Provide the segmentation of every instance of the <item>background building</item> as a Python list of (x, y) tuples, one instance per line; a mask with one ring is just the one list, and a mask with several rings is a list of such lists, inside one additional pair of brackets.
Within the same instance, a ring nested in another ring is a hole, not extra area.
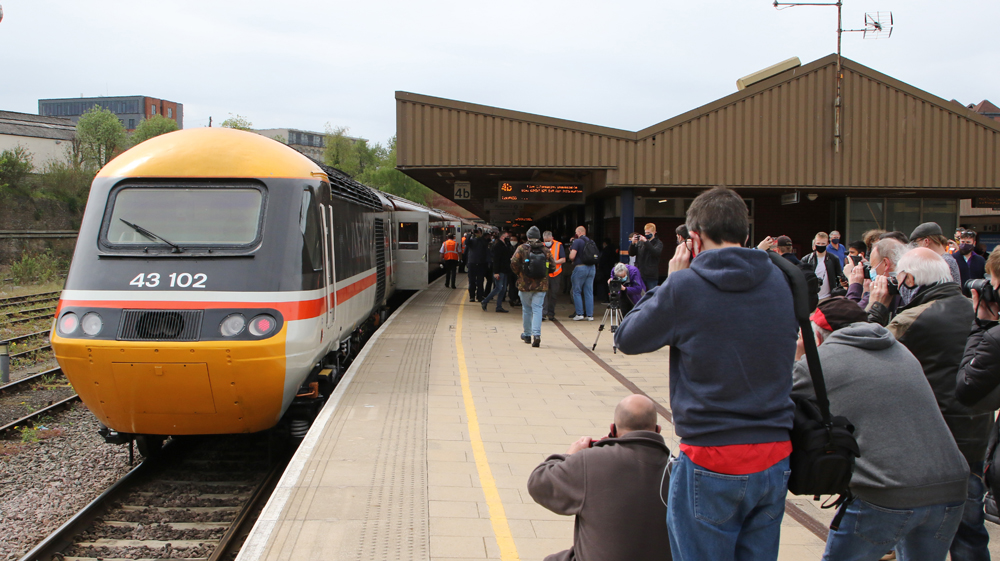
[[(273, 139), (281, 139), (288, 145), (317, 160), (323, 161), (325, 146), (326, 148), (326, 133), (287, 128), (276, 128), (274, 129), (262, 129), (254, 130), (254, 132)], [(346, 136), (349, 141), (356, 142), (364, 139)]]
[(183, 104), (145, 96), (125, 96), (123, 97), (107, 97), (44, 99), (38, 100), (38, 114), (47, 117), (61, 117), (69, 119), (75, 123), (84, 112), (97, 105), (116, 114), (123, 125), (129, 131), (134, 130), (140, 121), (159, 114), (176, 121), (179, 127), (183, 129)]
[(12, 149), (20, 145), (31, 153), (34, 165), (38, 168), (47, 161), (54, 160), (66, 161), (75, 132), (75, 124), (69, 119), (40, 116), (31, 114), (6, 111), (0, 111), (0, 151)]

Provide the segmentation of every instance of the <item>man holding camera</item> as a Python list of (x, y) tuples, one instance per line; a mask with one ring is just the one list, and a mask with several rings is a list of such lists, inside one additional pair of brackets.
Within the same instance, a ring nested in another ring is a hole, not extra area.
[(609, 294), (613, 300), (616, 294), (621, 301), (620, 295), (623, 291), (627, 299), (622, 304), (621, 309), (623, 314), (627, 314), (642, 297), (647, 290), (639, 269), (634, 266), (623, 263), (617, 263), (614, 267), (611, 276), (608, 281), (609, 289)]
[[(919, 247), (904, 254), (896, 268), (896, 277), (899, 285), (909, 288), (914, 297), (900, 309), (886, 327), (919, 361), (938, 402), (939, 408), (970, 468), (969, 493), (964, 516), (951, 548), (952, 559), (959, 561), (982, 558), (988, 539), (984, 525), (982, 480), (985, 455), (993, 419), (990, 413), (980, 414), (963, 405), (956, 397), (958, 370), (964, 354), (975, 312), (969, 300), (962, 295), (960, 287), (953, 280), (949, 265), (932, 249)], [(872, 300), (877, 298), (878, 285), (883, 281), (879, 279), (872, 291)]]
[(664, 474), (670, 458), (670, 452), (661, 435), (653, 402), (644, 395), (633, 394), (623, 399), (616, 408), (610, 434), (601, 440), (583, 437), (574, 442), (566, 453), (551, 455), (531, 473), (527, 490), (537, 503), (555, 513), (576, 516), (573, 548), (546, 557), (545, 561), (570, 561), (577, 559), (608, 561), (670, 561), (670, 542), (665, 523), (667, 496)]
[[(776, 560), (787, 488), (792, 420), (791, 375), (798, 330), (789, 282), (765, 252), (742, 247), (749, 234), (748, 210), (741, 196), (720, 186), (698, 195), (685, 216), (692, 246), (678, 245), (665, 284), (645, 295), (621, 323), (615, 335), (615, 345), (626, 354), (648, 353), (670, 345), (670, 401), (681, 452), (671, 471), (667, 519), (673, 557), (679, 561), (724, 560)], [(760, 337), (760, 326), (767, 326), (767, 337)]]
[(656, 235), (656, 224), (649, 223), (644, 226), (644, 235), (636, 235), (631, 238), (631, 243), (628, 250), (630, 256), (636, 256), (635, 265), (639, 270), (646, 287), (650, 291), (658, 285), (659, 269), (659, 263), (663, 248), (663, 243)]

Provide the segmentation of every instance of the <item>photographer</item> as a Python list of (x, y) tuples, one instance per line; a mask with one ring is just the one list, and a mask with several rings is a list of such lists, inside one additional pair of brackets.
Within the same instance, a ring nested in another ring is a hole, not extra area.
[(617, 263), (614, 267), (611, 276), (608, 281), (609, 291), (611, 295), (624, 291), (628, 301), (621, 307), (623, 314), (627, 314), (642, 297), (646, 291), (646, 287), (640, 273), (637, 267), (623, 263)]
[[(906, 251), (906, 247), (894, 238), (885, 238), (875, 242), (871, 254), (871, 263), (866, 268), (862, 263), (860, 271), (857, 266), (852, 270), (851, 285), (852, 289), (848, 291), (848, 298), (854, 300), (854, 296), (859, 297), (858, 303), (868, 311), (870, 321), (884, 326), (888, 324), (901, 301), (896, 280), (896, 268)], [(865, 269), (869, 272), (870, 292), (862, 294)]]
[[(749, 235), (748, 209), (740, 194), (720, 186), (703, 193), (691, 203), (686, 218), (692, 245), (679, 244), (670, 263), (670, 273), (662, 286), (648, 292), (622, 321), (615, 335), (615, 345), (626, 354), (648, 353), (670, 345), (670, 403), (681, 452), (670, 474), (670, 498), (667, 518), (673, 557), (680, 560), (776, 559), (786, 496), (794, 405), (791, 399), (791, 376), (798, 330), (788, 280), (765, 252), (742, 247)], [(761, 337), (760, 326), (767, 326), (767, 337)]]
[(663, 248), (663, 243), (656, 235), (656, 227), (654, 223), (649, 223), (644, 226), (644, 235), (635, 234), (630, 240), (629, 255), (636, 257), (635, 265), (640, 271), (645, 284), (650, 290), (658, 286), (659, 270), (659, 263)]

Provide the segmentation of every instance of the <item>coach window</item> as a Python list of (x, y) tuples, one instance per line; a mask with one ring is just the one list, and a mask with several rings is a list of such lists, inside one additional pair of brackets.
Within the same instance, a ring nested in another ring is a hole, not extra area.
[(317, 215), (318, 211), (313, 202), (313, 195), (311, 189), (304, 189), (299, 216), (300, 230), (303, 236), (304, 246), (304, 258), (308, 260), (313, 270), (318, 271), (323, 269), (322, 244), (319, 217)]
[(399, 225), (399, 234), (398, 238), (400, 250), (415, 250), (419, 249), (419, 224), (414, 222), (401, 222)]

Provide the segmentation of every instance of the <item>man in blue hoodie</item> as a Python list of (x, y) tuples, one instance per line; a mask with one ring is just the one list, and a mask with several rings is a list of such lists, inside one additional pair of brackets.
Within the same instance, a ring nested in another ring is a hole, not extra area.
[(740, 247), (747, 240), (749, 226), (747, 206), (736, 192), (720, 187), (701, 194), (693, 202), (685, 218), (693, 246), (678, 245), (665, 283), (645, 296), (622, 321), (615, 335), (615, 344), (626, 354), (648, 353), (670, 345), (670, 401), (681, 452), (671, 471), (667, 520), (674, 560), (776, 560), (789, 472), (790, 440), (794, 407), (790, 397), (797, 331), (791, 291), (783, 273), (772, 264), (766, 252)]

